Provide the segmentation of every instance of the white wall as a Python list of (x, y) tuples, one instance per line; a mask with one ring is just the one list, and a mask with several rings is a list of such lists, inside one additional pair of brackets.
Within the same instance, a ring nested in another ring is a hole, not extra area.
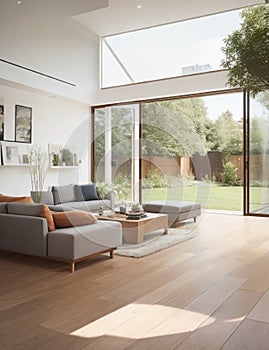
[(218, 72), (213, 72), (205, 74), (200, 74), (189, 76), (182, 76), (177, 78), (167, 79), (151, 82), (134, 84), (132, 85), (103, 89), (98, 92), (95, 105), (99, 105), (111, 103), (134, 101), (156, 98), (162, 97), (177, 96), (202, 92), (216, 91), (220, 90), (227, 89), (227, 71), (220, 71)]
[[(82, 162), (79, 168), (71, 169), (49, 169), (46, 177), (45, 188), (54, 184), (81, 183), (86, 183), (89, 179), (88, 147), (89, 145), (89, 105), (58, 97), (54, 98), (37, 93), (0, 85), (0, 104), (4, 104), (5, 112), (5, 140), (14, 140), (15, 134), (15, 104), (32, 107), (32, 143), (40, 146), (47, 151), (49, 143), (55, 144), (72, 145), (77, 146), (78, 157)], [(0, 166), (0, 193), (12, 195), (29, 195), (31, 189), (29, 173), (29, 168), (21, 166)]]
[[(0, 61), (0, 104), (4, 104), (5, 110), (5, 140), (14, 140), (15, 120), (15, 104), (32, 107), (33, 115), (32, 143), (42, 147), (47, 150), (49, 143), (75, 145), (82, 164), (78, 169), (49, 169), (46, 177), (45, 188), (54, 184), (83, 183), (89, 181), (89, 155), (88, 151), (89, 135), (89, 105), (95, 101), (95, 96), (98, 88), (99, 68), (99, 41), (98, 37), (70, 19), (57, 16), (47, 16), (27, 10), (27, 6), (16, 6), (16, 1), (13, 10), (8, 13), (8, 7), (0, 5), (0, 58), (59, 79), (69, 82), (76, 86), (72, 86)], [(0, 193), (23, 195), (30, 194), (30, 186), (29, 167), (6, 167), (0, 166)]]
[(51, 94), (54, 94), (86, 102), (89, 104), (93, 102), (95, 93), (98, 88), (99, 71), (98, 67), (99, 55), (99, 38), (75, 22), (71, 19), (52, 19), (48, 18), (44, 20), (31, 14), (20, 13), (17, 7), (13, 14), (7, 17), (0, 9), (0, 48), (1, 46), (0, 58), (2, 59), (65, 81), (75, 85), (73, 86), (49, 78), (0, 61), (0, 78), (14, 82), (23, 83), (24, 85), (43, 90)]

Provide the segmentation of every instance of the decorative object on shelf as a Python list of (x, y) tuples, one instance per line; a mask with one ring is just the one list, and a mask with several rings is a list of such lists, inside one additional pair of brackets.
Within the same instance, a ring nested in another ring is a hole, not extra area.
[(49, 144), (49, 163), (51, 167), (78, 167), (78, 159), (77, 154), (75, 151), (75, 147), (67, 145), (62, 146), (64, 145)]
[(30, 149), (29, 154), (30, 170), (31, 188), (32, 186), (31, 196), (34, 201), (34, 202), (39, 203), (41, 200), (42, 191), (44, 186), (45, 179), (48, 167), (48, 154), (39, 147), (37, 145), (33, 145)]
[(31, 143), (32, 125), (32, 108), (18, 105), (15, 105), (15, 142)]
[(0, 141), (3, 141), (4, 139), (4, 105), (0, 105)]
[(29, 145), (22, 143), (21, 144), (16, 142), (2, 141), (2, 151), (3, 165), (7, 165), (5, 166), (11, 165), (15, 166), (20, 165), (29, 165), (29, 154), (28, 156), (29, 150)]

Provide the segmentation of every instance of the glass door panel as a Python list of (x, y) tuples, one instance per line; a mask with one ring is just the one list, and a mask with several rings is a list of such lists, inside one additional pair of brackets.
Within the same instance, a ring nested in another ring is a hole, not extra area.
[(94, 116), (94, 149), (93, 153), (94, 163), (94, 179), (98, 182), (104, 182), (111, 185), (115, 193), (117, 202), (128, 201), (135, 201), (138, 197), (136, 190), (136, 184), (138, 184), (138, 169), (139, 149), (138, 145), (139, 135), (139, 110), (138, 105), (126, 105), (124, 106), (117, 106), (95, 109)]
[(249, 166), (248, 173), (248, 183), (249, 187), (248, 191), (249, 195), (249, 213), (267, 215), (269, 215), (269, 91), (261, 93), (253, 99), (252, 97), (249, 102), (249, 113), (248, 154), (248, 162)]

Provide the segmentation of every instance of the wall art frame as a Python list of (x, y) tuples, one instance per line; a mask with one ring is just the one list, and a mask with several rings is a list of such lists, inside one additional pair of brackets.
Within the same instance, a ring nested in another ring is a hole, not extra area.
[(29, 154), (29, 145), (25, 143), (20, 143), (9, 141), (2, 141), (1, 143), (3, 164), (1, 165), (8, 166), (28, 166), (30, 165)]
[(3, 141), (4, 139), (4, 105), (1, 105), (0, 103), (0, 141)]
[(23, 106), (19, 105), (15, 105), (15, 142), (30, 143), (32, 142), (32, 108), (30, 107)]

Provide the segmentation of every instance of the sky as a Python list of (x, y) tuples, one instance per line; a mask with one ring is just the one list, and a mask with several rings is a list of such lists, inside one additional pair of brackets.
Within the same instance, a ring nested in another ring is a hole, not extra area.
[(113, 53), (109, 52), (109, 48), (104, 45), (103, 62), (103, 83), (107, 86), (117, 85), (132, 82), (124, 72), (124, 69), (120, 65), (115, 58), (115, 54), (135, 82), (159, 79), (168, 77), (181, 75), (182, 67), (193, 65), (204, 65), (209, 64), (212, 70), (219, 69), (221, 61), (224, 57), (221, 49), (224, 45), (223, 39), (238, 27), (241, 20), (239, 15), (240, 10), (223, 13), (156, 27), (112, 36), (106, 38), (107, 43), (112, 48)]
[(205, 97), (203, 97), (203, 99), (207, 108), (208, 116), (211, 120), (215, 120), (224, 112), (228, 109), (232, 112), (234, 119), (239, 121), (243, 116), (243, 94), (241, 93), (231, 93), (229, 94), (216, 95)]

